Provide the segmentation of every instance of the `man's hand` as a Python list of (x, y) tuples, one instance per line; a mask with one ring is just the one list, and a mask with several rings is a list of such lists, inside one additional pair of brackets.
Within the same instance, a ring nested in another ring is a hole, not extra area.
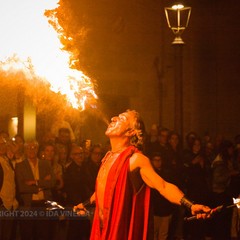
[(203, 219), (210, 218), (211, 216), (211, 209), (207, 206), (202, 205), (198, 204), (193, 204), (191, 207), (191, 211), (192, 215), (195, 215), (197, 219)]
[(87, 214), (87, 210), (84, 206), (83, 203), (81, 203), (73, 207), (73, 211), (77, 213), (78, 215), (83, 216)]

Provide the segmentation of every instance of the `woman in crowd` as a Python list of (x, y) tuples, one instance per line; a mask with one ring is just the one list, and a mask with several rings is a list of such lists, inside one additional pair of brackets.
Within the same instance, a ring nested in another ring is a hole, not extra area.
[[(233, 167), (234, 147), (232, 142), (227, 140), (223, 140), (219, 147), (219, 152), (212, 164), (212, 180), (213, 202), (213, 206), (227, 205), (231, 205), (233, 203), (232, 196), (233, 198), (231, 187), (231, 179), (239, 172)], [(212, 220), (213, 224), (212, 231), (213, 236), (213, 240), (227, 240), (231, 238), (231, 229), (232, 209), (230, 209), (221, 212), (221, 214), (215, 216)]]
[[(207, 167), (206, 160), (202, 153), (202, 144), (200, 138), (196, 137), (193, 141), (188, 155), (185, 155), (185, 159), (184, 159), (187, 164), (186, 187), (186, 193), (188, 197), (197, 202), (199, 201), (206, 205), (210, 204), (211, 193), (210, 184), (210, 173)], [(196, 240), (202, 240), (208, 235), (207, 230), (208, 225), (208, 221), (193, 221), (186, 224), (186, 234), (188, 238)]]

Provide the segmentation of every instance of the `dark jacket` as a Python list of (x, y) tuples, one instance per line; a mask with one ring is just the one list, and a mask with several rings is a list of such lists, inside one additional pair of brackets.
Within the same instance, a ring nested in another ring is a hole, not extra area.
[[(15, 169), (17, 186), (20, 199), (20, 203), (22, 206), (29, 207), (31, 206), (32, 196), (34, 194), (38, 193), (38, 189), (42, 187), (44, 194), (44, 200), (50, 200), (52, 199), (51, 188), (54, 186), (55, 180), (54, 176), (52, 172), (51, 167), (48, 161), (43, 160), (39, 160), (39, 178), (38, 185), (32, 185), (30, 186), (25, 183), (28, 180), (34, 180), (34, 176), (32, 172), (31, 167), (28, 160), (25, 159), (24, 161), (16, 164), (16, 168)], [(51, 178), (50, 180), (44, 180), (44, 178), (50, 174)]]

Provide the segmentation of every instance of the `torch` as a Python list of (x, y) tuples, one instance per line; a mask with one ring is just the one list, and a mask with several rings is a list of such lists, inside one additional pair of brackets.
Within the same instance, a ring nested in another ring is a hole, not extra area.
[[(84, 213), (85, 214), (78, 215), (77, 213), (83, 209), (75, 209), (74, 211), (72, 207), (64, 207), (57, 202), (48, 200), (48, 201), (45, 202), (47, 212), (48, 211), (60, 210), (60, 213), (67, 216), (81, 217), (86, 218), (91, 218), (93, 214), (92, 209), (84, 209)], [(83, 203), (84, 208), (86, 204)], [(62, 210), (64, 211), (61, 211)]]
[[(233, 204), (226, 206), (222, 205), (218, 206), (215, 208), (211, 210), (210, 214), (211, 216), (216, 214), (217, 213), (218, 213), (225, 209), (229, 209), (235, 207), (240, 208), (240, 197), (238, 198), (233, 198)], [(190, 221), (195, 220), (198, 218), (195, 216), (191, 216), (193, 217), (185, 217), (184, 220), (186, 221)]]

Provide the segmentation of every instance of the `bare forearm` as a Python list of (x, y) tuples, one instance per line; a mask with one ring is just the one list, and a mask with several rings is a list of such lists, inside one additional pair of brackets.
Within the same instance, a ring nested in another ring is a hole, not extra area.
[(162, 196), (163, 196), (171, 202), (176, 204), (180, 205), (180, 202), (184, 195), (184, 193), (175, 185), (168, 182), (164, 181), (161, 187), (157, 189)]
[(211, 209), (207, 206), (202, 205), (198, 204), (195, 204), (190, 200), (184, 196), (183, 192), (176, 186), (175, 185), (164, 181), (164, 187), (160, 189), (160, 193), (167, 199), (171, 202), (176, 204), (184, 206), (187, 209), (194, 215), (196, 215), (197, 218), (209, 218), (211, 214)]

